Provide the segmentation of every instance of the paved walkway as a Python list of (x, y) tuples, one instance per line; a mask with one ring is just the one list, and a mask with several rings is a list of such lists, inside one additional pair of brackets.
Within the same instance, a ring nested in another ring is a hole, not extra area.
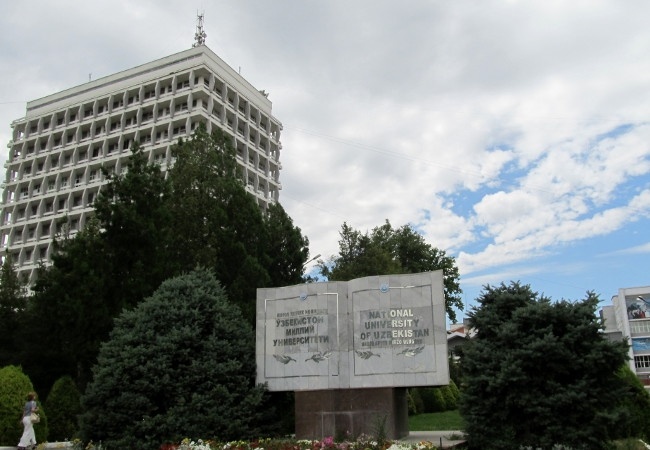
[(411, 431), (407, 437), (399, 439), (399, 441), (410, 442), (415, 442), (428, 441), (440, 448), (445, 449), (451, 449), (464, 443), (462, 431)]

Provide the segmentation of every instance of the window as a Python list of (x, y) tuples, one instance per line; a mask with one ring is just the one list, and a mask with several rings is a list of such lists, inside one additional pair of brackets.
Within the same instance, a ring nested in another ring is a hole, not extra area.
[[(47, 256), (47, 247), (41, 247), (39, 250), (39, 255), (40, 259), (45, 259)], [(48, 234), (49, 236), (49, 231)]]
[(21, 197), (22, 199), (27, 198), (29, 194), (28, 187), (27, 188), (26, 186), (21, 188)]
[(78, 207), (82, 205), (82, 199), (80, 195), (79, 196), (75, 196), (73, 199), (73, 207)]
[(41, 184), (37, 184), (35, 185), (34, 186), (33, 193), (36, 194), (40, 194), (41, 190)]
[(79, 157), (79, 161), (81, 161), (86, 160), (87, 156), (87, 152), (85, 151), (81, 152), (80, 151)]
[(635, 333), (639, 333), (646, 334), (650, 333), (650, 320), (640, 320), (638, 321), (631, 321), (629, 322), (630, 328), (630, 332), (634, 334)]
[(61, 187), (67, 187), (68, 185), (68, 181), (69, 181), (67, 176), (65, 176), (61, 178)]
[(44, 224), (42, 227), (42, 231), (41, 236), (48, 236), (50, 233), (50, 225), (48, 224)]
[(46, 202), (45, 208), (45, 212), (46, 214), (53, 213), (53, 203), (51, 202), (47, 203)]
[(89, 205), (93, 203), (95, 196), (95, 194), (91, 192), (91, 193), (88, 194), (88, 203)]
[(634, 357), (635, 366), (637, 369), (646, 368), (650, 368), (650, 355), (640, 355)]
[(65, 203), (66, 203), (65, 199), (60, 199), (58, 203), (58, 210), (62, 210), (65, 209)]
[(94, 149), (93, 147), (92, 156), (94, 158), (99, 157), (100, 151), (100, 147), (95, 147)]
[(83, 174), (81, 173), (77, 173), (75, 177), (75, 186), (79, 186), (82, 182)]
[(94, 170), (90, 172), (89, 177), (89, 181), (95, 181), (97, 178), (97, 170)]
[(51, 191), (55, 190), (55, 182), (53, 181), (49, 181), (48, 184), (48, 192)]
[(38, 209), (37, 205), (32, 205), (31, 208), (31, 216), (36, 216)]

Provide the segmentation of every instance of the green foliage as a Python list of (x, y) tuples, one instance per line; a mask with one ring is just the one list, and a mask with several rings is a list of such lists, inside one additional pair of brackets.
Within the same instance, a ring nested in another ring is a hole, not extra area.
[[(457, 405), (457, 403), (460, 397), (460, 392), (456, 384), (453, 379), (450, 379), (449, 386), (449, 390), (454, 400), (454, 404)], [(449, 409), (456, 409), (457, 406), (453, 406), (455, 407)]]
[(255, 386), (254, 334), (236, 306), (229, 302), (223, 289), (212, 274), (204, 270), (196, 271), (168, 280), (149, 298), (130, 311), (126, 311), (117, 319), (109, 340), (102, 346), (94, 372), (95, 376), (82, 399), (84, 410), (81, 425), (83, 438), (103, 442), (110, 448), (128, 448), (136, 441), (141, 449), (156, 449), (164, 442), (178, 442), (184, 437), (233, 439), (259, 435), (255, 426), (262, 413), (263, 386)]
[(22, 283), (14, 269), (12, 261), (11, 252), (7, 250), (5, 259), (0, 269), (0, 367), (20, 362), (18, 356), (21, 346), (20, 336), (21, 322), (26, 305), (26, 291), (24, 283)]
[(640, 438), (646, 440), (650, 439), (650, 423), (647, 418), (650, 417), (650, 395), (634, 372), (626, 364), (618, 370), (617, 375), (624, 386), (625, 391), (625, 395), (621, 397), (618, 407), (617, 423), (612, 426), (612, 432), (615, 438)]
[(478, 333), (463, 346), (463, 383), (460, 408), (467, 425), (468, 441), (472, 448), (508, 449), (523, 446), (550, 448), (555, 444), (594, 449), (605, 448), (611, 436), (611, 425), (616, 417), (616, 406), (624, 393), (616, 372), (626, 360), (627, 344), (608, 341), (601, 332), (601, 323), (596, 314), (599, 299), (590, 292), (585, 300), (575, 302), (561, 301), (553, 303), (545, 297), (540, 297), (527, 286), (513, 283), (496, 287), (486, 286), (478, 299), (479, 305), (469, 313), (470, 324)]
[(46, 400), (45, 405), (48, 411), (49, 421), (50, 440), (55, 441), (60, 441), (71, 440), (78, 436), (78, 417), (81, 412), (80, 394), (78, 389), (74, 382), (70, 376), (64, 376), (55, 382)]
[(446, 313), (452, 322), (456, 321), (456, 309), (462, 310), (464, 307), (461, 296), (462, 291), (459, 282), (459, 273), (453, 257), (447, 256), (445, 252), (431, 246), (408, 224), (395, 230), (387, 220), (384, 225), (374, 228), (371, 233), (364, 234), (344, 223), (341, 227), (339, 245), (339, 254), (328, 261), (319, 265), (321, 275), (332, 281), (345, 281), (366, 276), (386, 274), (399, 274), (443, 270)]
[(101, 342), (106, 339), (111, 328), (113, 318), (121, 309), (120, 301), (110, 296), (112, 280), (111, 276), (113, 264), (108, 256), (106, 242), (102, 239), (99, 222), (91, 219), (74, 238), (56, 242), (56, 251), (52, 254), (53, 266), (41, 272), (34, 287), (34, 293), (28, 312), (24, 340), (30, 352), (23, 361), (24, 367), (33, 377), (40, 389), (49, 388), (59, 377), (69, 374), (75, 374), (77, 383), (82, 387), (90, 379), (92, 366)]
[(407, 402), (408, 412), (409, 416), (414, 415), (420, 414), (424, 412), (424, 404), (420, 392), (420, 388), (410, 388), (407, 392)]
[[(0, 446), (13, 446), (17, 444), (23, 431), (23, 426), (21, 422), (23, 410), (27, 399), (27, 394), (33, 391), (33, 386), (28, 376), (24, 374), (21, 368), (16, 366), (5, 366), (0, 369)], [(46, 440), (48, 436), (48, 423), (44, 408), (39, 405), (39, 413), (42, 421), (34, 425), (37, 442), (42, 442)]]
[(457, 409), (457, 399), (451, 389), (449, 385), (443, 386), (437, 388), (440, 392), (442, 396), (444, 405), (446, 406), (444, 410), (448, 410)]
[(269, 285), (271, 277), (264, 265), (265, 259), (266, 233), (262, 212), (253, 196), (248, 193), (236, 173), (235, 149), (232, 144), (232, 139), (220, 129), (209, 135), (203, 127), (199, 127), (189, 141), (181, 141), (171, 150), (176, 160), (168, 175), (173, 188), (169, 203), (171, 213), (171, 232), (175, 239), (173, 248), (175, 252), (172, 258), (178, 265), (181, 271), (191, 270), (197, 266), (211, 268), (228, 293), (229, 299), (240, 307), (244, 316), (250, 323), (254, 323), (256, 288)]
[(109, 280), (106, 297), (113, 306), (113, 313), (117, 314), (124, 308), (132, 307), (144, 298), (152, 294), (164, 280), (175, 273), (177, 268), (169, 252), (174, 237), (169, 226), (172, 214), (167, 204), (171, 193), (171, 184), (163, 175), (160, 166), (148, 163), (148, 156), (137, 143), (131, 149), (132, 153), (127, 163), (127, 172), (117, 175), (105, 173), (109, 181), (101, 190), (94, 204), (95, 214), (103, 230), (102, 238), (105, 258), (111, 261), (110, 272), (105, 274)]
[(427, 387), (423, 388), (419, 388), (421, 397), (423, 402), (423, 413), (441, 412), (448, 409), (445, 400), (445, 398), (442, 392), (442, 388), (436, 387)]
[(266, 265), (270, 278), (270, 287), (278, 287), (299, 284), (303, 282), (303, 276), (304, 264), (309, 255), (309, 240), (301, 234), (301, 230), (293, 224), (292, 220), (280, 204), (273, 204), (268, 207), (265, 218), (265, 225), (267, 230), (265, 251), (268, 259)]

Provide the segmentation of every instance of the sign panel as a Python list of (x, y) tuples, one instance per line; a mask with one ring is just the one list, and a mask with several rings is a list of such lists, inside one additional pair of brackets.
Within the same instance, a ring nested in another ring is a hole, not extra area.
[(268, 383), (269, 390), (305, 390), (374, 387), (436, 385), (448, 384), (447, 346), (442, 271), (415, 274), (368, 277), (346, 282), (312, 283), (281, 288), (258, 289), (257, 306), (257, 343), (256, 348), (257, 382)]

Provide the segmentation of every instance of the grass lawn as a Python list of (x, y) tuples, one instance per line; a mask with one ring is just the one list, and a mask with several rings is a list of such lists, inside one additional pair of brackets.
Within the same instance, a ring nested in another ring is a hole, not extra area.
[(409, 416), (409, 431), (427, 431), (450, 430), (462, 430), (464, 427), (464, 423), (457, 409), (438, 413), (426, 413), (413, 416)]

